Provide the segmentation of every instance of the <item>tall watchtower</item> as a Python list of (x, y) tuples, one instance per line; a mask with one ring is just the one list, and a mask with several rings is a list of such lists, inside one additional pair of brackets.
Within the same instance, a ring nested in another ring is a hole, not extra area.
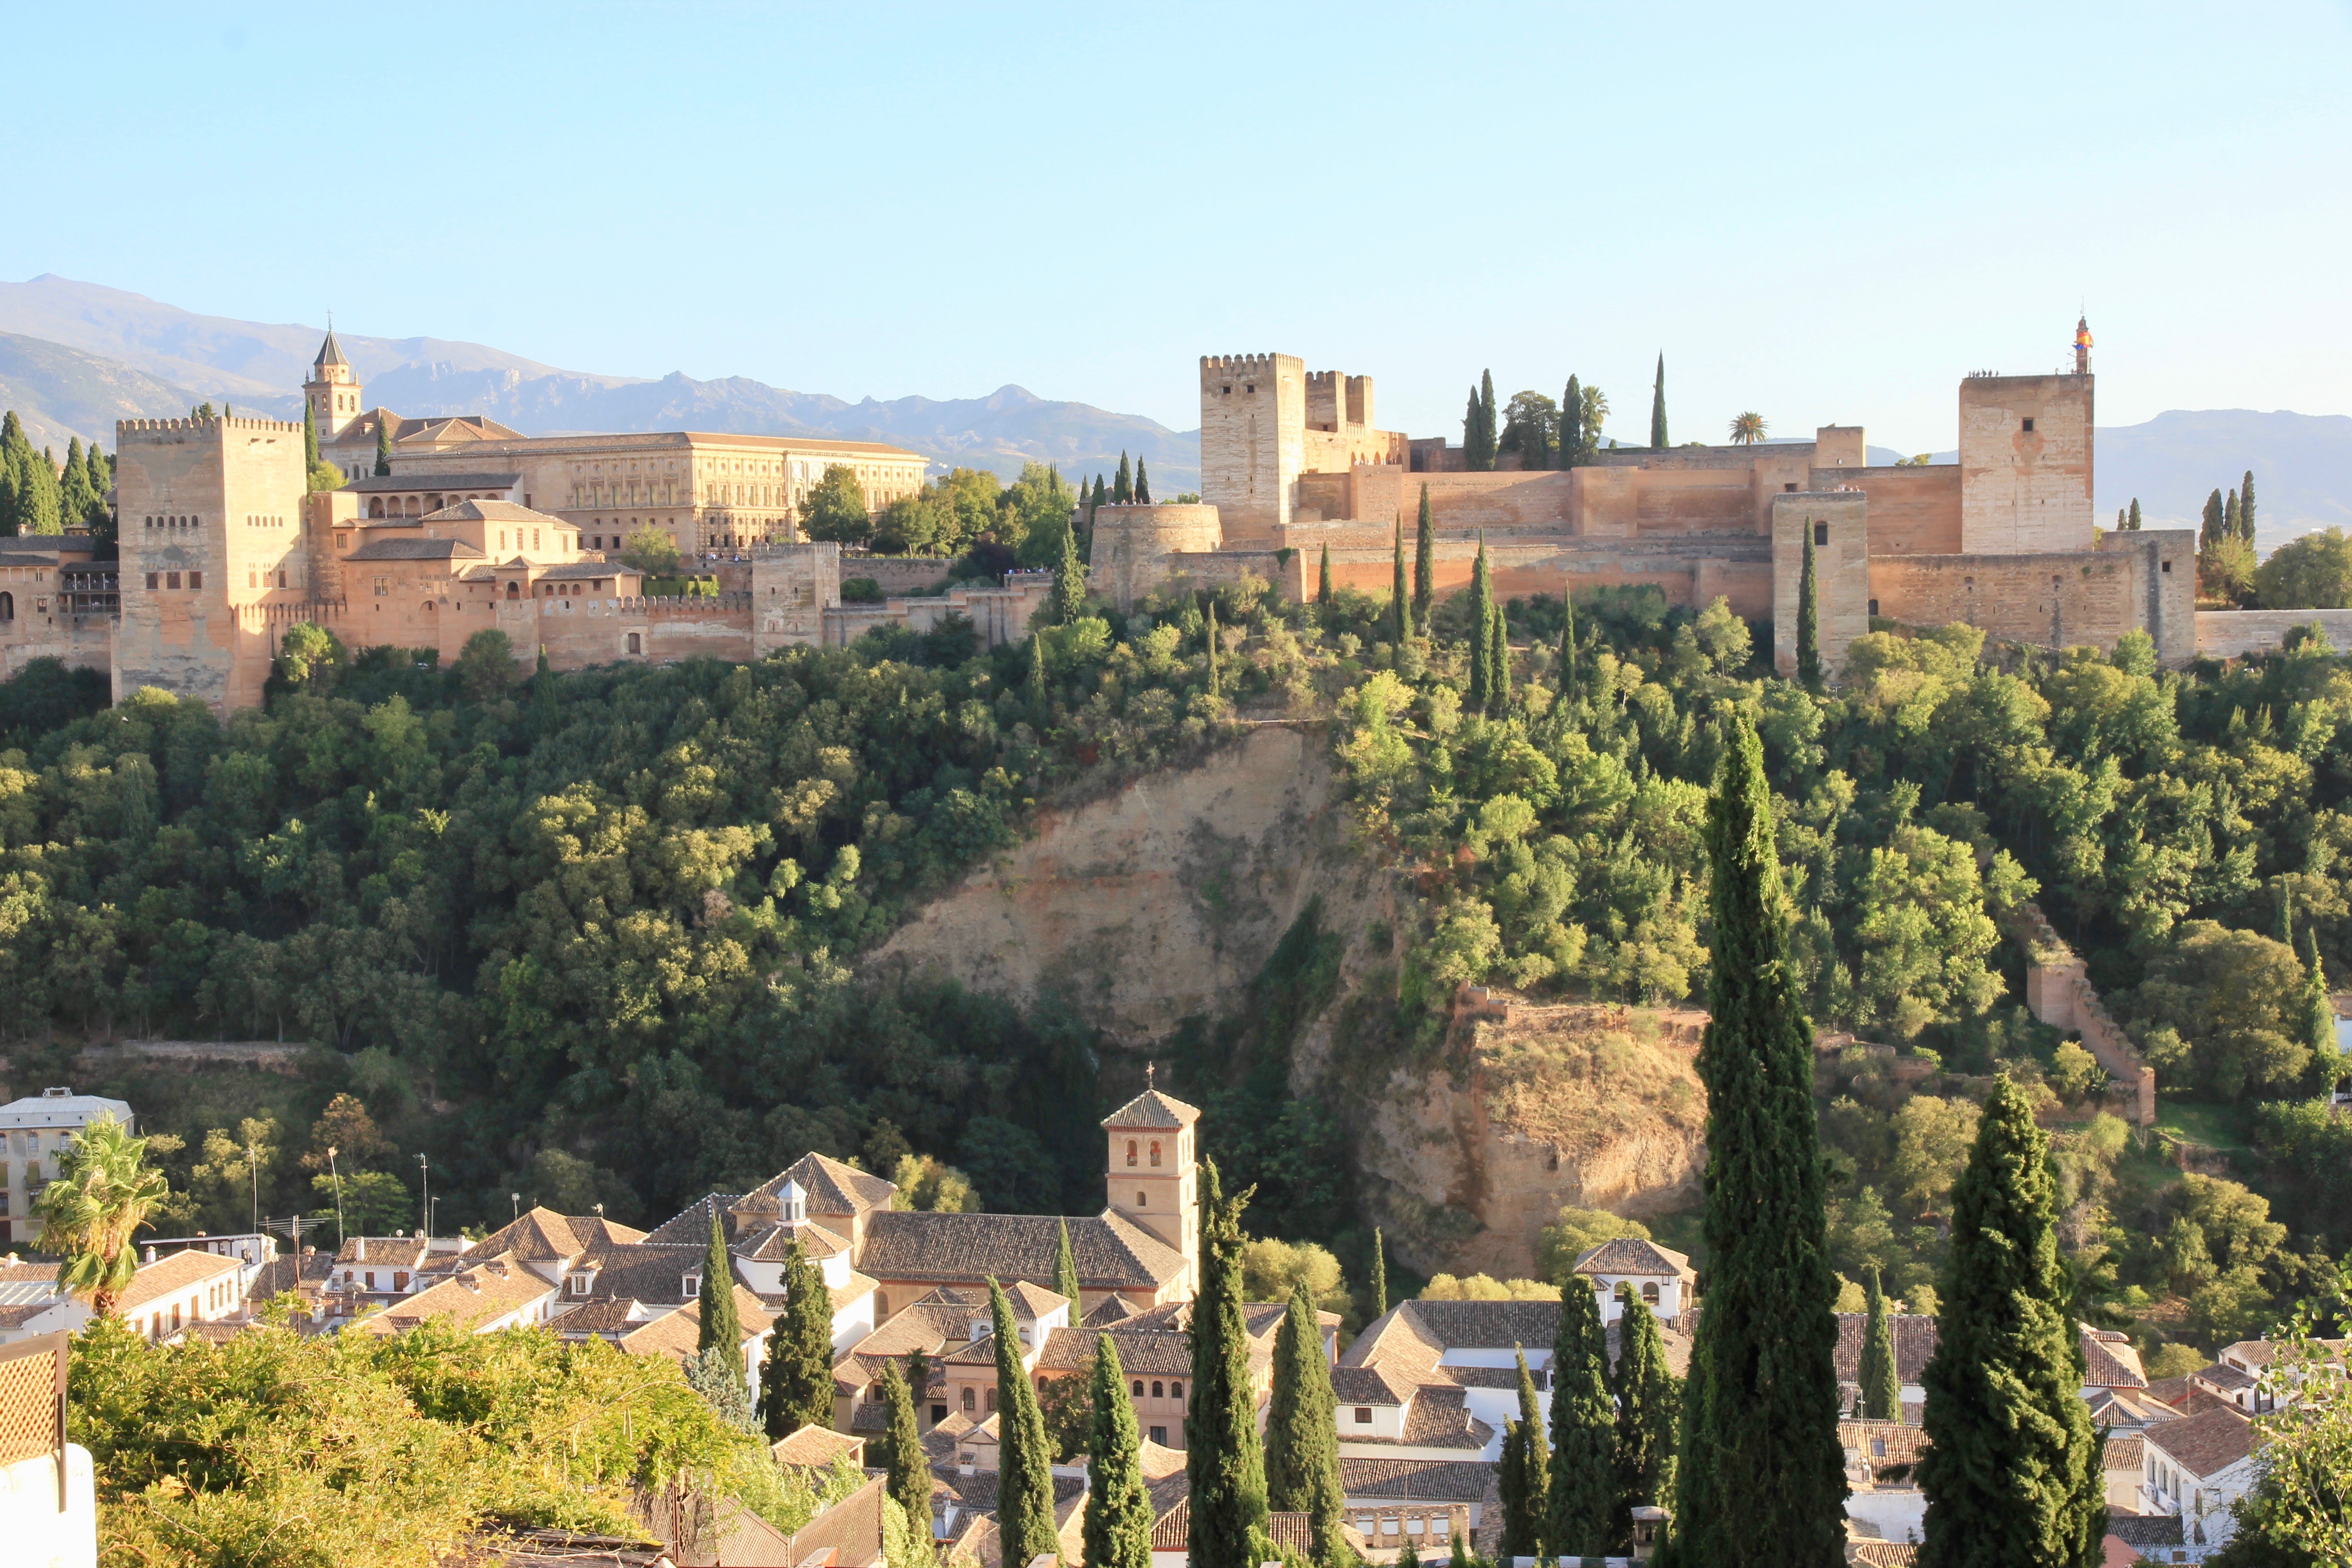
[(311, 377), (303, 385), (321, 441), (339, 436), (362, 410), (362, 390), (331, 326), (314, 362)]
[(1150, 1087), (1102, 1121), (1108, 1136), (1108, 1184), (1110, 1210), (1141, 1227), (1182, 1255), (1191, 1271), (1186, 1292), (1197, 1289), (1199, 1282), (1199, 1215), (1196, 1165), (1198, 1110)]
[(1203, 357), (1200, 361), (1202, 417), (1201, 460), (1203, 503), (1217, 506), (1225, 542), (1273, 544), (1275, 527), (1291, 521), (1296, 505), (1297, 478), (1305, 465), (1307, 384), (1302, 359), (1272, 353)]
[(2078, 326), (2074, 373), (2030, 376), (1972, 374), (1960, 385), (1958, 441), (1961, 491), (1961, 553), (2010, 554), (2090, 551), (2094, 541), (2094, 377), (2089, 372), (2087, 322)]

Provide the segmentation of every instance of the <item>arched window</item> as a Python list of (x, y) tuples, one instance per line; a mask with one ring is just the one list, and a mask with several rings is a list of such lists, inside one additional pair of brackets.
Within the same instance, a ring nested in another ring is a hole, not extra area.
[(1130, 1140), (1127, 1142), (1126, 1152), (1126, 1162), (1129, 1166), (1135, 1166), (1138, 1163), (1138, 1144), (1136, 1141)]
[(520, 595), (519, 584), (513, 581), (509, 581), (506, 586), (506, 597), (509, 600), (519, 599)]
[(1136, 1206), (1139, 1208), (1148, 1206), (1148, 1195), (1143, 1190), (1138, 1190), (1136, 1197)]
[(1164, 1397), (1162, 1383), (1155, 1379), (1151, 1384), (1151, 1395), (1155, 1398)]
[(1150, 1163), (1152, 1167), (1159, 1167), (1161, 1163), (1161, 1145), (1160, 1141), (1156, 1140), (1150, 1142)]
[(973, 1389), (968, 1386), (961, 1391), (961, 1404), (962, 1412), (968, 1415), (975, 1412), (975, 1394)]
[(1184, 1390), (1182, 1382), (1179, 1380), (1171, 1383), (1169, 1386), (1169, 1397), (1181, 1402), (1184, 1396)]
[(984, 1407), (987, 1414), (993, 1415), (997, 1410), (997, 1391), (992, 1387), (984, 1390)]
[(1132, 1384), (1132, 1393), (1135, 1397), (1142, 1397), (1144, 1393), (1144, 1385), (1142, 1381), (1139, 1379), (1134, 1381)]
[(1660, 1286), (1656, 1281), (1653, 1280), (1644, 1283), (1642, 1289), (1642, 1297), (1644, 1302), (1652, 1306), (1657, 1305), (1660, 1300)]

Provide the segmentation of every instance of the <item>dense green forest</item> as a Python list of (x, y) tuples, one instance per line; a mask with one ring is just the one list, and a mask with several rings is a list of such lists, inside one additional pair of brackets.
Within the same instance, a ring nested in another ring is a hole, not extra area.
[[(428, 654), (292, 637), (267, 708), (226, 719), (150, 690), (111, 710), (88, 681), (37, 665), (0, 689), (0, 992), (17, 1079), (102, 1085), (67, 1059), (93, 1038), (299, 1039), (317, 1046), (291, 1074), (97, 1071), (163, 1133), (186, 1222), (223, 1229), (323, 1204), (329, 1143), (383, 1223), (413, 1223), (425, 1152), (440, 1228), (504, 1220), (512, 1199), (656, 1218), (713, 1186), (740, 1190), (810, 1148), (929, 1174), (924, 1201), (1088, 1211), (1103, 1201), (1092, 1118), (1132, 1074), (1062, 998), (1025, 1010), (945, 984), (861, 982), (853, 961), (927, 895), (1020, 837), (1037, 806), (1196, 756), (1254, 718), (1324, 718), (1368, 837), (1414, 871), (1420, 900), (1394, 973), (1343, 995), (1335, 935), (1303, 919), (1224, 1018), (1199, 1020), (1167, 1046), (1180, 1083), (1208, 1108), (1210, 1146), (1258, 1190), (1253, 1228), (1336, 1250), (1360, 1288), (1370, 1240), (1345, 1168), (1344, 1106), (1289, 1097), (1288, 1047), (1314, 1014), (1338, 1005), (1348, 1050), (1438, 1065), (1446, 998), (1465, 979), (1638, 1003), (1700, 995), (1708, 959), (1701, 812), (1725, 715), (1748, 713), (1766, 741), (1804, 990), (1819, 1024), (1857, 1036), (1821, 1073), (1841, 1270), (1926, 1302), (1951, 1191), (1990, 1074), (2019, 1078), (2055, 1121), (2085, 1309), (2138, 1320), (2150, 1342), (2233, 1337), (2352, 1243), (2352, 1132), (2323, 1103), (2340, 1061), (2313, 1048), (2312, 964), (2342, 973), (2352, 948), (2352, 670), (2319, 639), (2242, 666), (2160, 673), (2142, 637), (2106, 656), (1988, 649), (1969, 627), (1865, 637), (1834, 691), (1770, 677), (1761, 633), (1718, 604), (1693, 614), (1644, 589), (1488, 605), (1475, 588), (1432, 605), (1399, 646), (1395, 606), (1350, 590), (1303, 605), (1253, 583), (1154, 599), (1126, 617), (1089, 605), (1022, 646), (979, 653), (966, 626), (759, 661), (522, 676), (493, 640), (444, 668)], [(2103, 1074), (2020, 1007), (2021, 958), (2003, 918), (2032, 897), (2073, 942), (2167, 1085), (2166, 1131), (2150, 1140), (2095, 1111)]]

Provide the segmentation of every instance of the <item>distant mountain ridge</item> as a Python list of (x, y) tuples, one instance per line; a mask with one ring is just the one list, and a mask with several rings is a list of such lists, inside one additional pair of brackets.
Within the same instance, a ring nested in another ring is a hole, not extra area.
[[(1011, 384), (982, 398), (849, 400), (772, 386), (750, 378), (627, 377), (568, 371), (481, 344), (427, 337), (376, 338), (338, 331), (338, 338), (372, 401), (415, 416), (481, 413), (528, 434), (689, 428), (729, 433), (815, 436), (888, 442), (919, 452), (938, 465), (988, 468), (1010, 479), (1028, 460), (1051, 461), (1074, 479), (1114, 472), (1121, 451), (1146, 459), (1158, 498), (1199, 489), (1198, 434), (1079, 403), (1045, 399)], [(316, 325), (259, 323), (197, 314), (125, 291), (45, 274), (24, 283), (0, 283), (0, 405), (18, 409), (35, 443), (62, 450), (70, 436), (110, 440), (115, 418), (175, 416), (204, 398), (286, 418), (300, 417), (299, 392), (322, 331)], [(2151, 524), (2194, 526), (2206, 494), (2255, 471), (2263, 550), (2315, 527), (2352, 524), (2352, 416), (2241, 410), (2171, 411), (2137, 426), (2097, 430), (2097, 508), (2104, 521), (2137, 496)], [(1873, 447), (1872, 461), (1891, 462), (1896, 454)]]
[[(981, 398), (861, 400), (786, 390), (740, 376), (702, 381), (677, 374), (652, 380), (568, 371), (479, 344), (425, 337), (387, 340), (339, 330), (336, 336), (371, 402), (417, 416), (482, 413), (528, 435), (691, 428), (723, 433), (815, 436), (895, 443), (940, 464), (990, 468), (1009, 479), (1030, 459), (1055, 463), (1070, 478), (1114, 472), (1122, 451), (1147, 460), (1156, 494), (1165, 498), (1199, 486), (1197, 432), (1175, 432), (1149, 418), (1042, 398), (1012, 384)], [(300, 384), (308, 376), (323, 329), (199, 315), (123, 290), (45, 275), (23, 283), (0, 283), (0, 334), (18, 333), (73, 351), (81, 362), (109, 361), (148, 385), (182, 389), (173, 406), (140, 409), (142, 415), (180, 413), (205, 396), (288, 419), (301, 416)], [(60, 446), (65, 433), (111, 437), (113, 415), (96, 419), (97, 407), (29, 369), (14, 382), (0, 381), (21, 409), (38, 409)], [(92, 373), (83, 363), (69, 379), (86, 380)]]

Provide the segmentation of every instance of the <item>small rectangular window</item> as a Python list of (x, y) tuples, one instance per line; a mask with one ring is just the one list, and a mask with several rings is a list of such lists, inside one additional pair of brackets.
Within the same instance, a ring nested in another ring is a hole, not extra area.
[(1874, 618), (1879, 616), (1879, 603), (1876, 599), (1873, 598), (1867, 602), (1867, 614)]
[(1813, 542), (1818, 546), (1827, 545), (1829, 540), (1828, 525), (1824, 522), (1816, 522), (1813, 526)]
[(2172, 570), (2172, 562), (2168, 560), (2161, 562), (2161, 572), (2165, 574), (2169, 574)]
[(2034, 417), (2027, 416), (2022, 419), (2022, 433), (2033, 433), (2035, 426)]
[(192, 590), (200, 590), (203, 585), (203, 574), (199, 571), (188, 573), (188, 587)]
[(177, 590), (181, 588), (181, 574), (177, 572), (170, 572), (165, 574), (166, 578), (165, 585), (167, 590)]
[(1370, 1407), (1360, 1406), (1355, 1408), (1354, 1418), (1357, 1425), (1370, 1424), (1372, 1417), (1372, 1413)]

